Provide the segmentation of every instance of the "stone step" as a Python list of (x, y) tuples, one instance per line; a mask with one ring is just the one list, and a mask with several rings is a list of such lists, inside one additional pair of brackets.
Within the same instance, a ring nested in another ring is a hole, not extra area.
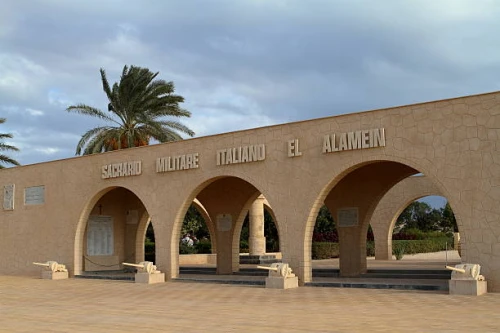
[(265, 279), (259, 280), (248, 280), (232, 279), (228, 278), (224, 279), (209, 278), (189, 277), (183, 277), (185, 276), (172, 279), (173, 282), (189, 282), (204, 283), (227, 284), (250, 285), (255, 285), (264, 286), (265, 284)]
[[(366, 273), (359, 277), (362, 278), (396, 279), (437, 279), (449, 280), (451, 276), (451, 271), (445, 270), (401, 270), (379, 269), (371, 269)], [(180, 274), (203, 274), (212, 275), (216, 274), (216, 268), (210, 267), (180, 267)], [(339, 277), (339, 269), (313, 269), (312, 273), (313, 277), (330, 277), (332, 278)], [(266, 276), (269, 274), (266, 270), (255, 268), (241, 268), (240, 271), (232, 274), (238, 275), (259, 276)]]
[(444, 292), (449, 290), (448, 281), (440, 279), (436, 280), (428, 279), (385, 279), (349, 278), (351, 279), (343, 278), (324, 279), (318, 278), (320, 279), (313, 279), (313, 281), (305, 284), (305, 286), (312, 287), (352, 288), (383, 289), (412, 290), (442, 291)]
[(256, 265), (263, 264), (270, 264), (274, 263), (281, 262), (281, 259), (277, 259), (275, 255), (240, 255), (240, 264), (252, 264)]

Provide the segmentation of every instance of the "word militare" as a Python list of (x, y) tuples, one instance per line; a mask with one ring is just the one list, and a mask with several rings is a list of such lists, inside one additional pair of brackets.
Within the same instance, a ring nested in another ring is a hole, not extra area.
[[(385, 133), (384, 128), (372, 129), (330, 134), (323, 137), (322, 152), (324, 154), (352, 150), (366, 149), (386, 146)], [(258, 144), (256, 145), (250, 145), (220, 149), (216, 151), (216, 166), (245, 163), (264, 161), (266, 157), (266, 148), (265, 144)], [(199, 153), (192, 153), (190, 154), (162, 157), (156, 159), (156, 172), (159, 173), (184, 170), (195, 169), (199, 168)], [(141, 161), (133, 161), (103, 165), (101, 175), (102, 179), (132, 176), (136, 176), (142, 174), (142, 166)], [(287, 140), (287, 157), (293, 157), (303, 156), (299, 146), (299, 139)]]

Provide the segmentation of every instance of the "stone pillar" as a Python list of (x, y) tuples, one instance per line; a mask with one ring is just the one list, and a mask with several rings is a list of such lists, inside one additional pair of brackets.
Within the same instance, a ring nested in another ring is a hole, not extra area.
[(339, 241), (339, 249), (340, 253), (339, 260), (340, 277), (357, 277), (366, 271), (366, 240), (364, 240), (364, 244), (360, 241), (362, 228), (359, 226), (355, 227), (338, 227)]
[(454, 232), (456, 233), (453, 233), (454, 245), (454, 250), (457, 250), (458, 252), (460, 239), (460, 234), (458, 232)]
[(264, 197), (261, 195), (253, 202), (249, 211), (249, 255), (262, 255), (266, 253), (266, 239), (264, 236)]
[(217, 255), (216, 259), (217, 265), (216, 273), (224, 275), (225, 274), (232, 274), (232, 232), (227, 231), (223, 231), (217, 230)]
[(389, 231), (384, 228), (379, 228), (378, 230), (373, 227), (375, 246), (375, 260), (392, 260), (392, 234), (388, 235)]

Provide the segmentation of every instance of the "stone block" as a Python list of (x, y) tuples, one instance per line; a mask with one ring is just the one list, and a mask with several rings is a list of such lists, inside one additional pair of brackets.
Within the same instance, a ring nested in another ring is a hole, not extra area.
[(267, 277), (265, 281), (265, 284), (266, 288), (277, 289), (284, 289), (297, 288), (298, 286), (298, 277), (294, 276), (296, 277), (290, 277), (286, 278), (280, 277)]
[(161, 283), (165, 282), (165, 274), (163, 273), (147, 274), (149, 273), (136, 273), (135, 276), (135, 283), (144, 283), (148, 284)]
[(469, 280), (449, 280), (449, 295), (470, 295), (477, 296), (482, 295), (487, 293), (487, 281)]
[(43, 279), (55, 280), (68, 279), (68, 272), (54, 272), (46, 270), (43, 270), (41, 276), (42, 280)]

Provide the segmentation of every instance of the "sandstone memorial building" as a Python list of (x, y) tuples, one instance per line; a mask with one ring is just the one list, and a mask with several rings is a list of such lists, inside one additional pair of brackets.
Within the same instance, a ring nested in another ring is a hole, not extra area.
[[(489, 291), (500, 292), (500, 92), (490, 93), (284, 124), (55, 161), (0, 170), (3, 206), (0, 212), (0, 275), (37, 275), (40, 269), (31, 263), (52, 260), (66, 265), (71, 275), (77, 275), (98, 265), (116, 268), (124, 261), (137, 262), (144, 260), (144, 236), (149, 222), (153, 224), (156, 242), (156, 264), (169, 280), (179, 275), (179, 233), (187, 210), (194, 201), (203, 208), (217, 258), (217, 274), (229, 274), (239, 270), (239, 241), (243, 220), (256, 202), (264, 200), (271, 207), (279, 235), (283, 262), (289, 263), (301, 284), (311, 281), (311, 250), (312, 234), (318, 211), (324, 203), (337, 221), (340, 247), (340, 273), (347, 277), (359, 276), (367, 270), (366, 237), (369, 224), (380, 223), (373, 219), (394, 219), (376, 211), (386, 193), (407, 181), (411, 189), (417, 188), (411, 176), (423, 174), (434, 191), (448, 200), (456, 216), (462, 243), (462, 262), (481, 264), (481, 273), (487, 278)], [(388, 257), (388, 228), (375, 229), (378, 256)], [(257, 230), (252, 241), (258, 243), (261, 236)]]

